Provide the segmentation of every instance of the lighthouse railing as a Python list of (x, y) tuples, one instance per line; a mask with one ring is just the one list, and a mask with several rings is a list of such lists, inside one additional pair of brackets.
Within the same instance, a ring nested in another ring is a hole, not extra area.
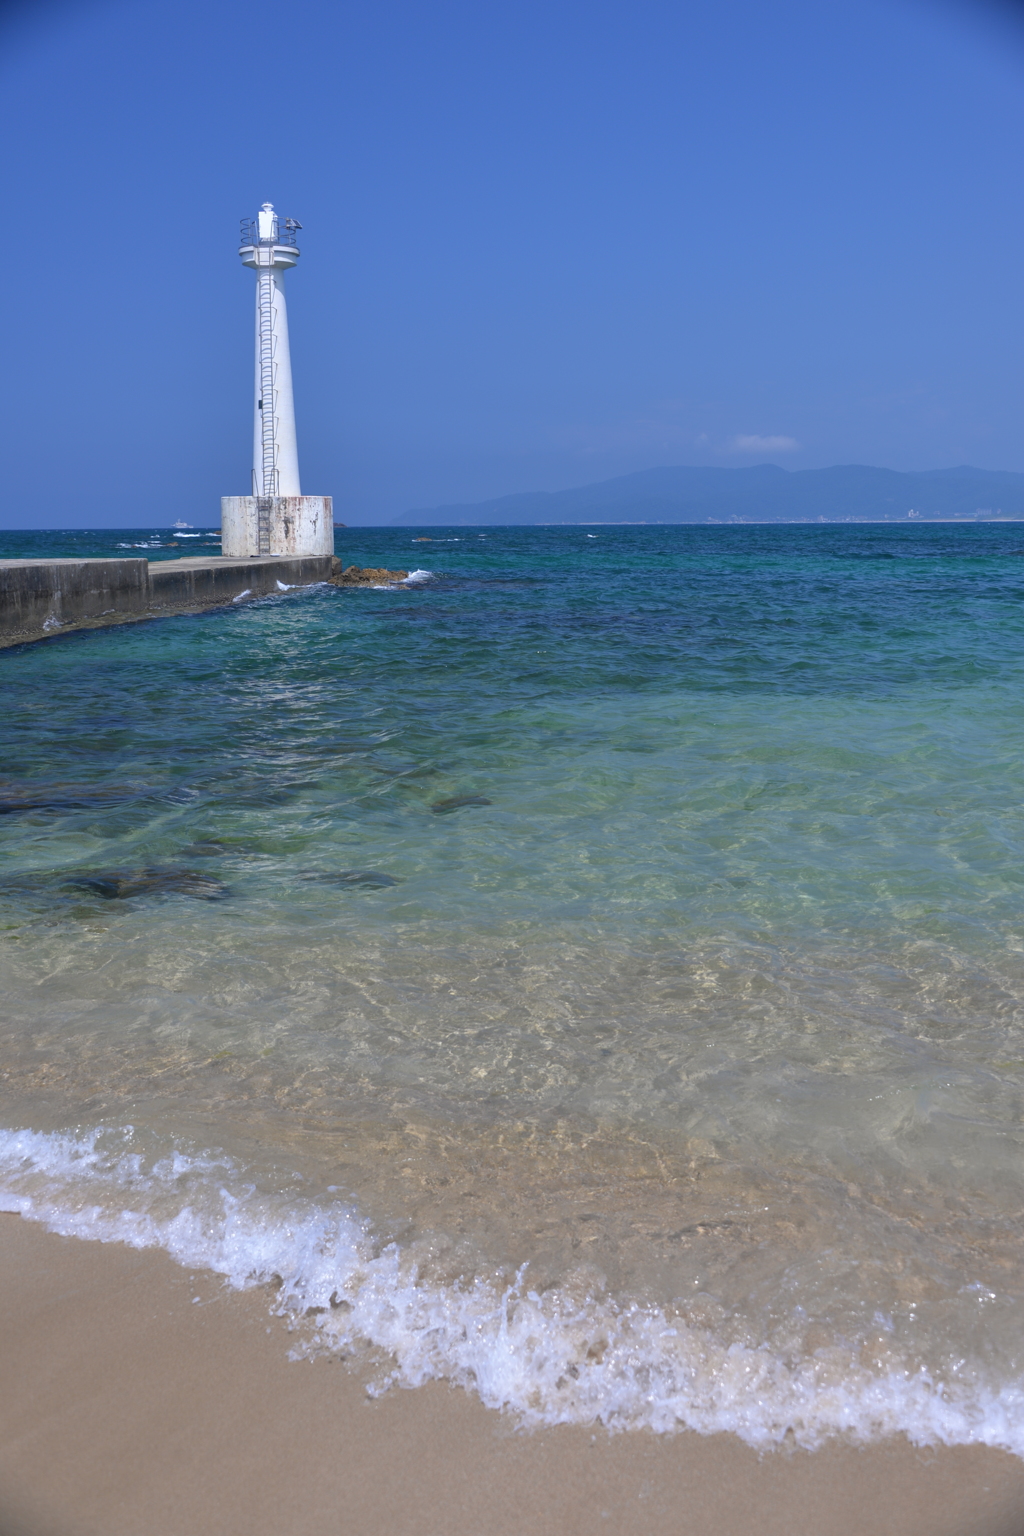
[(297, 232), (302, 226), (293, 219), (275, 219), (275, 232), (272, 238), (261, 240), (259, 234), (259, 227), (257, 219), (241, 219), (241, 248), (262, 245), (280, 245), (297, 247)]

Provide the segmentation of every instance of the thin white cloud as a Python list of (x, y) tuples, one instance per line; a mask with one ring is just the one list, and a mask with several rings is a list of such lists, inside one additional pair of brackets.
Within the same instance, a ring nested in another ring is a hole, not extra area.
[(769, 453), (790, 452), (799, 448), (798, 442), (791, 437), (780, 435), (741, 435), (734, 437), (730, 445), (731, 451), (741, 453)]

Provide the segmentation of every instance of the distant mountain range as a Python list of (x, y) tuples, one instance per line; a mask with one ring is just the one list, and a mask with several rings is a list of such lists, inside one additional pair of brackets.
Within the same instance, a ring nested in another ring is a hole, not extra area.
[(472, 504), (445, 505), (412, 510), (395, 519), (395, 524), (421, 526), (605, 523), (677, 523), (897, 521), (912, 519), (997, 517), (1024, 518), (1024, 473), (982, 470), (968, 466), (936, 471), (902, 472), (857, 465), (791, 472), (771, 464), (739, 468), (668, 467), (653, 469), (563, 491), (523, 493)]

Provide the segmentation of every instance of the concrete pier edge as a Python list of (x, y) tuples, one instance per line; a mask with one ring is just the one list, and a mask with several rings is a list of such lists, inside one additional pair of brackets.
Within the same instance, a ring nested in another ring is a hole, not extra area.
[(175, 560), (151, 562), (144, 558), (108, 559), (0, 560), (0, 649), (25, 644), (84, 629), (116, 625), (228, 606), (244, 595), (253, 597), (328, 580), (332, 572), (331, 554), (290, 558), (274, 556), (234, 559), (223, 556), (187, 557)]

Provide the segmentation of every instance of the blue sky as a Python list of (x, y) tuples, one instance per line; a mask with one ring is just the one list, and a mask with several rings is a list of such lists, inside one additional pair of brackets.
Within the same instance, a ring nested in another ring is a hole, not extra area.
[(249, 489), (253, 279), (237, 259), (237, 222), (266, 199), (303, 222), (302, 258), (288, 285), (303, 490), (334, 495), (337, 517), (350, 523), (386, 520), (409, 508), (578, 484), (657, 465), (778, 463), (794, 469), (855, 461), (905, 469), (957, 465), (1024, 470), (1024, 31), (1014, 8), (946, 0), (488, 0), (359, 0), (37, 0), (8, 4), (0, 24), (0, 128), (7, 166), (6, 479), (0, 522), (8, 528), (217, 522), (220, 495)]

